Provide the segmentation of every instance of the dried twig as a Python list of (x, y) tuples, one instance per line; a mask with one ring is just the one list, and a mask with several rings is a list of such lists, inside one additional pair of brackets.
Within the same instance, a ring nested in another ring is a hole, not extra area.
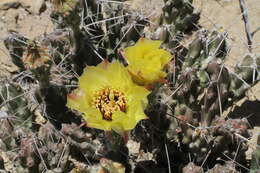
[(256, 30), (251, 33), (252, 38), (259, 30), (260, 32), (260, 28), (259, 26)]
[(245, 30), (248, 42), (248, 47), (250, 54), (252, 51), (252, 35), (250, 31), (249, 21), (248, 16), (248, 9), (246, 7), (245, 1), (243, 0), (239, 0), (240, 7), (242, 15), (242, 18), (244, 22), (245, 26)]

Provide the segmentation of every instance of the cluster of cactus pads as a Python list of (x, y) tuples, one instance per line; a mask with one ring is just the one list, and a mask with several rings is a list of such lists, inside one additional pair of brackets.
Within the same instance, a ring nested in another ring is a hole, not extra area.
[[(259, 81), (260, 61), (260, 55), (254, 54), (247, 54), (241, 62), (231, 69), (226, 66), (225, 62), (229, 49), (226, 38), (227, 32), (209, 31), (195, 27), (199, 17), (192, 6), (192, 0), (164, 0), (164, 5), (156, 27), (151, 26), (150, 19), (140, 11), (135, 11), (128, 7), (124, 1), (58, 0), (52, 0), (53, 11), (51, 15), (55, 25), (53, 32), (31, 40), (15, 32), (11, 32), (4, 42), (12, 60), (19, 70), (9, 78), (0, 81), (0, 173), (35, 173), (39, 172), (52, 173), (125, 173), (129, 172), (140, 173), (154, 173), (181, 172), (186, 173), (221, 172), (247, 172), (258, 173), (260, 168), (260, 154), (259, 139), (250, 163), (245, 154), (249, 147), (248, 140), (252, 135), (250, 131), (251, 127), (246, 118), (234, 119), (222, 113), (245, 96), (246, 92)], [(112, 139), (108, 139), (103, 131), (84, 126), (81, 116), (66, 107), (67, 96), (77, 85), (77, 76), (81, 75), (85, 66), (90, 65), (96, 65), (104, 59), (122, 59), (121, 49), (134, 43), (141, 37), (146, 37), (162, 40), (164, 47), (176, 55), (174, 60), (170, 62), (167, 68), (167, 82), (158, 84), (153, 89), (152, 93), (148, 96), (149, 104), (145, 111), (149, 118), (140, 122), (130, 133), (128, 143), (120, 142), (115, 148)], [(194, 39), (186, 48), (179, 44), (184, 34), (191, 34), (196, 33)]]

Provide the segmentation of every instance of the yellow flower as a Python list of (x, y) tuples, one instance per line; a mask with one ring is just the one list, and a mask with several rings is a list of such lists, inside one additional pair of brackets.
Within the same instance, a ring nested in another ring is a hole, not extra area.
[(90, 127), (108, 131), (113, 130), (119, 133), (125, 131), (133, 129), (140, 120), (148, 118), (144, 113), (144, 108), (147, 104), (147, 96), (150, 92), (144, 88), (137, 85), (131, 80), (131, 77), (125, 67), (117, 61), (113, 62), (114, 63), (103, 62), (96, 66), (90, 66), (85, 69), (81, 77), (79, 77), (79, 88), (75, 90), (70, 94), (68, 95), (67, 104), (68, 107), (82, 112), (88, 127)]
[(172, 56), (169, 52), (159, 48), (162, 42), (160, 41), (149, 40), (144, 38), (140, 38), (137, 43), (133, 46), (128, 47), (124, 49), (124, 56), (128, 62), (128, 67), (127, 67), (134, 81), (140, 85), (148, 85), (158, 81), (166, 76), (166, 74), (163, 70), (164, 66), (171, 60)]

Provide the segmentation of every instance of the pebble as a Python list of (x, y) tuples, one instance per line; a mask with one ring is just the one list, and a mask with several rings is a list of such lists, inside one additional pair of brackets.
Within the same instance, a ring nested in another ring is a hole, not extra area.
[(16, 9), (20, 7), (22, 4), (21, 3), (17, 1), (12, 1), (14, 2), (8, 2), (1, 4), (0, 5), (0, 10), (8, 10), (12, 8)]

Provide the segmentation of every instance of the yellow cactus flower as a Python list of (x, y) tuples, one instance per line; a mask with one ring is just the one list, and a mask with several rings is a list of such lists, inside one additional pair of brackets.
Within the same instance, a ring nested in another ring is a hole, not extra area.
[(171, 60), (172, 56), (168, 51), (159, 48), (162, 42), (163, 41), (159, 41), (149, 40), (144, 38), (140, 38), (137, 43), (133, 46), (128, 47), (124, 49), (123, 54), (123, 55), (126, 59), (128, 61), (128, 65), (127, 67), (133, 79), (137, 84), (142, 85), (148, 85), (153, 84), (153, 83), (158, 81), (166, 76), (166, 74), (163, 70), (164, 66)]
[(137, 85), (133, 82), (126, 68), (119, 62), (116, 61), (111, 63), (103, 62), (96, 66), (90, 66), (85, 69), (83, 74), (79, 78), (79, 88), (75, 90), (70, 94), (68, 95), (67, 102), (68, 107), (82, 112), (87, 125), (89, 127), (95, 128), (107, 131), (113, 130), (119, 133), (122, 132), (133, 129), (140, 120), (148, 118), (144, 113), (144, 108), (147, 104), (147, 96), (150, 92), (144, 88)]

